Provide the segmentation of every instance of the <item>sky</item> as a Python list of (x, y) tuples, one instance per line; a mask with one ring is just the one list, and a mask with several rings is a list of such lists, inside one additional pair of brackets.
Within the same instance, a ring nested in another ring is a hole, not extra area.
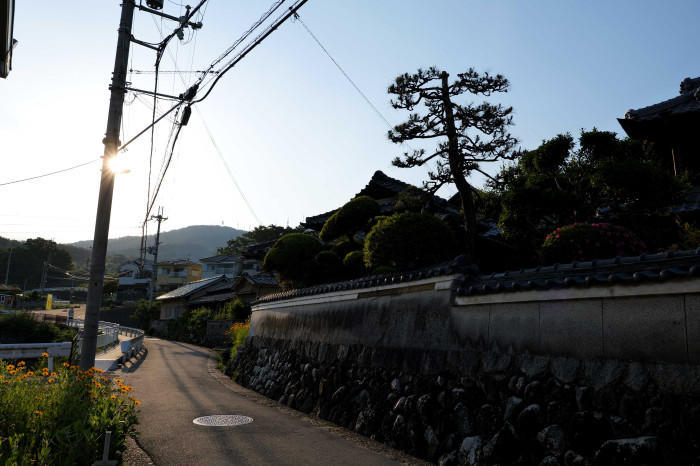
[[(387, 88), (397, 75), (434, 65), (455, 75), (469, 68), (506, 75), (511, 84), (509, 92), (491, 97), (490, 101), (514, 107), (512, 133), (527, 150), (558, 134), (594, 128), (622, 133), (617, 121), (629, 108), (638, 108), (677, 96), (681, 79), (700, 76), (698, 61), (700, 2), (634, 0), (602, 1), (434, 0), (311, 0), (299, 11), (304, 22), (390, 124), (402, 123), (408, 114), (391, 108)], [(260, 224), (298, 225), (304, 218), (338, 208), (363, 188), (376, 170), (419, 186), (428, 168), (393, 168), (390, 161), (407, 149), (387, 140), (387, 123), (368, 105), (298, 22), (288, 21), (223, 77), (206, 100), (196, 106), (188, 126), (183, 128), (155, 205), (164, 207), (163, 231), (202, 223), (248, 229)], [(14, 34), (17, 41), (11, 75), (0, 83), (0, 183), (47, 173), (95, 160), (82, 168), (27, 182), (0, 186), (0, 236), (21, 240), (39, 236), (64, 243), (93, 238), (104, 134), (120, 10), (120, 0), (74, 0), (69, 3), (41, 0), (17, 3)], [(188, 71), (204, 69), (242, 34), (272, 3), (268, 1), (209, 0), (202, 19), (203, 29), (172, 42), (162, 60), (159, 90), (167, 94), (180, 94), (198, 76)], [(119, 156), (131, 172), (117, 175), (109, 236), (139, 235), (146, 209), (150, 138), (144, 135)], [(128, 93), (124, 109), (122, 141), (126, 141), (150, 123), (152, 98)], [(153, 89), (153, 74), (137, 73), (153, 70), (155, 55), (150, 49), (132, 45), (128, 78), (134, 88)], [(137, 38), (155, 43), (176, 24), (136, 12), (133, 33)], [(165, 120), (155, 129), (152, 183), (157, 182), (172, 124)], [(166, 0), (164, 12), (178, 16), (185, 10), (179, 1)], [(447, 186), (438, 193), (447, 198), (457, 190)], [(168, 108), (167, 100), (158, 104), (158, 113)]]

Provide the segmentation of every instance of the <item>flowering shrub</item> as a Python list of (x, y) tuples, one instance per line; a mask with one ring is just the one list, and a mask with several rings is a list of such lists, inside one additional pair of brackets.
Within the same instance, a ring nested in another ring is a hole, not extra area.
[(23, 360), (13, 365), (0, 360), (0, 464), (91, 464), (102, 456), (105, 431), (111, 431), (110, 458), (120, 460), (126, 436), (135, 433), (136, 417), (136, 406), (141, 403), (127, 395), (133, 388), (122, 383), (120, 379), (111, 380), (101, 374), (101, 370), (93, 368), (84, 372), (65, 363), (54, 371), (49, 371), (43, 359), (35, 371), (30, 370)]
[(564, 263), (576, 260), (591, 260), (597, 258), (608, 258), (618, 256), (627, 256), (638, 255), (646, 251), (646, 245), (633, 233), (625, 228), (607, 223), (597, 223), (589, 224), (577, 223), (556, 229), (547, 236), (542, 247), (543, 260), (547, 263)]
[(230, 338), (233, 345), (231, 349), (230, 356), (230, 360), (234, 357), (240, 345), (244, 344), (249, 332), (250, 326), (250, 317), (244, 322), (240, 322), (234, 323), (230, 329), (225, 333), (230, 336)]

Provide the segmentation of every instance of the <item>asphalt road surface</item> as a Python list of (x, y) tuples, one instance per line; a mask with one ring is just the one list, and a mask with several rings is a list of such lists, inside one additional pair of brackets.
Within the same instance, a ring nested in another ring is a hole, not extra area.
[[(356, 465), (423, 464), (421, 461), (366, 438), (323, 421), (316, 420), (290, 409), (236, 384), (218, 371), (212, 353), (206, 348), (147, 337), (146, 344), (147, 352), (142, 359), (116, 373), (134, 388), (133, 395), (141, 401), (138, 443), (152, 458), (156, 465), (194, 464), (199, 465), (261, 464), (280, 465)], [(253, 423), (231, 427), (207, 427), (193, 424), (193, 419), (202, 416), (231, 414), (252, 417)]]

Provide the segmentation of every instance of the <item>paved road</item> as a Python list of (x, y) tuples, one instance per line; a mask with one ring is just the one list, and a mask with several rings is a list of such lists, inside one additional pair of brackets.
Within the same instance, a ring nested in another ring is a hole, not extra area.
[[(348, 431), (311, 418), (267, 399), (232, 382), (217, 370), (211, 353), (205, 348), (148, 337), (146, 341), (147, 354), (140, 363), (116, 373), (134, 387), (134, 396), (141, 401), (139, 444), (150, 454), (157, 465), (195, 464), (200, 465), (237, 464), (370, 465), (399, 464), (421, 464), (418, 460)], [(191, 423), (195, 417), (215, 414), (236, 414), (253, 417), (254, 423), (235, 427), (204, 427)]]

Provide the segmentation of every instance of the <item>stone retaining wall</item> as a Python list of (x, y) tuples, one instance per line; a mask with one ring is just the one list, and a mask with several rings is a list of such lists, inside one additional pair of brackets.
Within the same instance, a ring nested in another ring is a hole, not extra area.
[(239, 383), (291, 407), (333, 422), (420, 457), (443, 464), (598, 465), (638, 464), (669, 465), (697, 464), (700, 459), (700, 370), (697, 366), (551, 357), (490, 352), (404, 349), (250, 337), (226, 369)]

